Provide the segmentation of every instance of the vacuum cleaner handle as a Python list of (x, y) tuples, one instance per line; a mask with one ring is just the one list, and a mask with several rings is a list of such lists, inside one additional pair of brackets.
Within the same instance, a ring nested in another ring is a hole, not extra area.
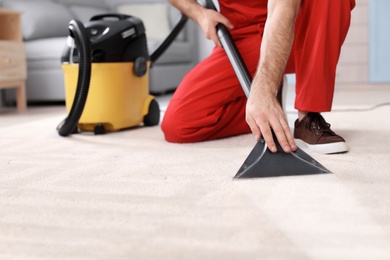
[(239, 51), (234, 43), (230, 33), (225, 25), (221, 24), (216, 25), (217, 30), (217, 34), (219, 38), (220, 42), (226, 53), (234, 70), (236, 75), (245, 94), (248, 98), (250, 90), (252, 79), (251, 75)]
[[(246, 96), (248, 97), (250, 90), (252, 79), (252, 77), (239, 51), (236, 46), (228, 29), (224, 24), (219, 23), (216, 27), (218, 37), (222, 46), (224, 49), (233, 68), (243, 90)], [(213, 10), (218, 11), (212, 0), (206, 0), (206, 7)]]
[(155, 61), (162, 55), (171, 44), (183, 28), (188, 20), (188, 16), (187, 18), (184, 14), (181, 14), (181, 16), (179, 20), (173, 29), (161, 44), (154, 50), (150, 56), (151, 63), (151, 67)]
[(132, 16), (122, 14), (112, 13), (107, 13), (109, 14), (104, 14), (96, 15), (91, 18), (90, 17), (90, 21), (103, 20), (105, 18), (118, 18), (120, 20), (124, 20)]

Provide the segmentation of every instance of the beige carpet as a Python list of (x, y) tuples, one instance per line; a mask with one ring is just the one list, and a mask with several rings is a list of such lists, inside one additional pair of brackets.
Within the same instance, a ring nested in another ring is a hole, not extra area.
[(13, 111), (0, 112), (0, 259), (73, 259), (280, 259), (390, 259), (390, 123), (388, 119), (390, 105), (356, 112), (344, 110), (324, 115), (335, 130), (345, 137), (350, 147), (350, 153), (335, 155), (311, 155), (334, 173), (333, 174), (232, 181), (233, 177), (254, 145), (253, 136), (245, 135), (209, 142), (182, 145), (166, 143), (159, 127), (133, 129), (100, 136), (85, 134), (63, 138), (59, 137), (55, 129), (65, 115), (64, 108), (31, 108), (27, 114), (16, 115)]

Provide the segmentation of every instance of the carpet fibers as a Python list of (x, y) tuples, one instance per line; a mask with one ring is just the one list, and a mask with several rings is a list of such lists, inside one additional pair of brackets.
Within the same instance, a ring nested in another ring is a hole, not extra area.
[(251, 134), (194, 144), (173, 144), (165, 142), (160, 127), (140, 127), (98, 136), (86, 133), (61, 138), (54, 129), (65, 116), (63, 107), (31, 108), (25, 115), (6, 111), (0, 114), (0, 259), (10, 260), (17, 259), (187, 259), (390, 259), (390, 123), (388, 119), (390, 105), (359, 111), (340, 111), (324, 115), (334, 130), (346, 139), (351, 151), (345, 154), (321, 155), (308, 153), (334, 173), (329, 174), (238, 180), (232, 179), (255, 144)]

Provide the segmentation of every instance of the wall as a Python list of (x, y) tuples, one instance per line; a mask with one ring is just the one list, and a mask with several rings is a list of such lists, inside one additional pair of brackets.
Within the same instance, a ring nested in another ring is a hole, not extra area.
[(369, 81), (368, 74), (369, 68), (368, 59), (369, 55), (368, 51), (369, 45), (369, 37), (368, 0), (356, 0), (356, 6), (352, 12), (351, 25), (346, 39), (343, 46), (337, 69), (336, 79), (336, 83), (366, 83)]
[(369, 81), (373, 83), (390, 83), (390, 71), (389, 67), (390, 53), (390, 49), (387, 47), (390, 46), (390, 18), (389, 14), (390, 6), (390, 0), (371, 0), (369, 3), (369, 40)]

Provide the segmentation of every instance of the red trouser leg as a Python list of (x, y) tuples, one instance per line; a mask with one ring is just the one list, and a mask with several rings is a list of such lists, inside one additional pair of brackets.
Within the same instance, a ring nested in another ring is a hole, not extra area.
[[(246, 98), (224, 50), (220, 47), (215, 47), (211, 55), (199, 64), (191, 71), (186, 75), (174, 94), (165, 113), (161, 126), (167, 141), (181, 143), (205, 141), (251, 132), (245, 120), (245, 114)], [(241, 52), (244, 60), (253, 75), (258, 62), (261, 37), (257, 34), (253, 34), (242, 40), (236, 41), (236, 45)]]
[(318, 112), (331, 111), (334, 89), (336, 68), (340, 54), (341, 47), (344, 41), (348, 31), (350, 23), (351, 11), (355, 4), (355, 0), (303, 0), (302, 5), (296, 23), (295, 38), (292, 53), (292, 59), (295, 61), (290, 60), (286, 72), (292, 72), (290, 67), (295, 66), (296, 80), (296, 92), (295, 109), (302, 111)]

